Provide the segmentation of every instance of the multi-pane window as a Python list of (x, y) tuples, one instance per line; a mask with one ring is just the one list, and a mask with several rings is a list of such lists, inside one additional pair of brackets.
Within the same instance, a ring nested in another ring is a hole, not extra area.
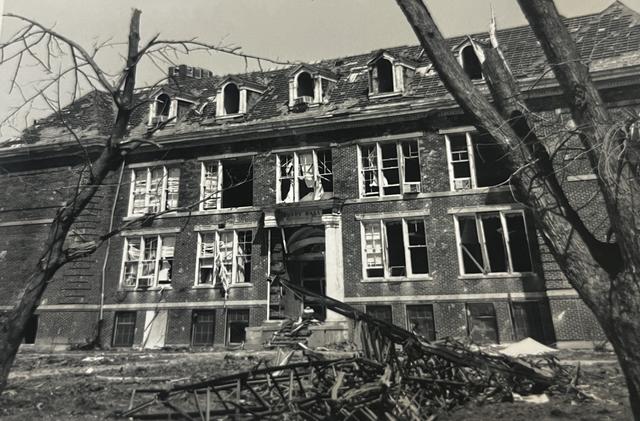
[(386, 220), (366, 221), (362, 223), (363, 243), (363, 256), (364, 274), (366, 278), (389, 277), (398, 277), (429, 274), (426, 227), (423, 219), (402, 219), (400, 220)]
[(146, 288), (171, 284), (172, 272), (175, 244), (175, 237), (153, 235), (155, 236), (130, 237), (126, 238), (125, 243), (122, 283), (124, 288)]
[(115, 347), (131, 347), (134, 342), (136, 316), (136, 312), (116, 312), (115, 315), (112, 345)]
[(532, 267), (526, 226), (523, 211), (502, 211), (456, 216), (459, 261), (462, 274), (518, 273), (530, 272)]
[(154, 213), (170, 209), (174, 209), (178, 207), (178, 197), (180, 172), (179, 168), (168, 168), (163, 166), (134, 169), (132, 172), (131, 193), (129, 209), (129, 215), (138, 215), (150, 213)]
[(493, 303), (467, 303), (467, 321), (469, 337), (475, 342), (480, 344), (487, 343), (498, 343), (498, 332), (495, 308)]
[(194, 310), (192, 314), (192, 345), (197, 346), (202, 346), (213, 345), (214, 341), (215, 325), (215, 310)]
[(238, 230), (234, 231), (222, 231), (199, 234), (198, 259), (198, 264), (196, 284), (201, 285), (222, 286), (226, 288), (229, 284), (251, 282), (251, 258), (253, 234), (250, 230), (243, 231)]
[(206, 210), (237, 207), (252, 206), (253, 202), (253, 167), (251, 158), (240, 158), (221, 161), (202, 162), (201, 174), (201, 210)]
[(310, 151), (285, 153), (277, 155), (277, 203), (289, 203), (303, 201), (327, 199), (333, 197), (333, 178), (331, 150), (323, 150), (317, 151)]
[(431, 342), (436, 338), (434, 321), (433, 310), (433, 305), (410, 305), (406, 306), (408, 329), (412, 332), (423, 337)]
[(248, 309), (229, 309), (227, 313), (227, 340), (229, 344), (238, 344), (244, 342), (246, 338), (246, 329), (249, 325), (249, 318), (250, 314)]
[(393, 143), (378, 143), (359, 146), (360, 174), (360, 197), (373, 197), (413, 193), (418, 193), (420, 189), (420, 173), (418, 144), (416, 140)]
[(504, 155), (495, 142), (491, 140), (489, 136), (473, 132), (450, 133), (445, 136), (449, 170), (451, 190), (464, 190), (484, 187), (497, 186), (506, 182), (510, 175)]

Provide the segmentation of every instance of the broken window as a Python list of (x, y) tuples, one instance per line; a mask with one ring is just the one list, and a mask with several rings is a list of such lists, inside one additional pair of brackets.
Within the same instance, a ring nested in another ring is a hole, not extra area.
[(223, 91), (224, 115), (236, 114), (240, 112), (240, 92), (236, 84), (232, 83), (228, 83), (225, 87)]
[(373, 94), (394, 92), (394, 77), (393, 64), (388, 60), (384, 58), (380, 58), (373, 66), (370, 70), (371, 86)]
[(127, 311), (125, 312), (116, 312), (115, 315), (112, 345), (114, 347), (129, 347), (133, 346), (134, 340), (136, 317), (136, 311), (131, 312)]
[(141, 237), (129, 237), (125, 239), (125, 249), (123, 266), (122, 285), (126, 288), (147, 288), (162, 285), (171, 284), (175, 244), (175, 237), (167, 236), (143, 236)]
[(304, 201), (328, 199), (333, 197), (333, 179), (331, 150), (314, 151), (294, 152), (277, 155), (277, 203), (290, 203)]
[(368, 278), (385, 277), (397, 277), (417, 275), (429, 275), (429, 268), (425, 224), (423, 220), (401, 220), (363, 222), (363, 234), (364, 238), (363, 255), (365, 271), (364, 275)]
[(178, 200), (180, 169), (175, 167), (169, 168), (163, 166), (135, 169), (132, 172), (131, 193), (129, 215), (137, 215), (151, 213), (155, 213), (170, 209), (174, 209), (178, 207)]
[(202, 164), (201, 187), (201, 210), (206, 210), (222, 208), (252, 206), (253, 202), (253, 171), (252, 158), (247, 159), (232, 159), (221, 161), (206, 162)]
[(359, 150), (360, 156), (360, 197), (398, 195), (396, 194), (416, 193), (420, 192), (420, 173), (418, 145), (416, 140), (393, 143), (379, 143), (360, 146)]
[(498, 333), (495, 309), (493, 303), (467, 303), (467, 314), (468, 334), (472, 341), (479, 344), (494, 343), (498, 343)]
[(472, 80), (479, 80), (483, 79), (482, 70), (482, 66), (473, 46), (469, 45), (462, 49), (460, 53), (461, 57), (462, 66), (468, 77)]
[(392, 307), (388, 305), (366, 305), (365, 309), (366, 314), (370, 316), (388, 323), (391, 324), (393, 323), (392, 314)]
[(307, 72), (301, 72), (297, 77), (296, 98), (307, 97), (308, 101), (311, 102), (314, 100), (314, 94), (315, 82), (312, 76)]
[(500, 148), (488, 135), (482, 135), (474, 132), (451, 133), (445, 136), (447, 151), (451, 186), (451, 190), (462, 190), (483, 187), (497, 186), (506, 182), (510, 175), (505, 157)]
[(434, 341), (436, 338), (434, 320), (433, 309), (433, 305), (408, 305), (406, 308), (408, 329), (413, 333), (421, 336), (430, 341)]
[(155, 111), (155, 116), (168, 118), (170, 114), (171, 104), (171, 98), (166, 94), (161, 94), (156, 98), (155, 103), (156, 106)]
[(251, 272), (253, 232), (249, 230), (205, 233), (199, 234), (197, 285), (221, 286), (226, 288), (229, 284), (251, 282)]
[(457, 217), (458, 242), (461, 270), (461, 274), (513, 273), (530, 272), (532, 268), (526, 227), (523, 213), (519, 211), (503, 211), (461, 216)]
[(227, 340), (229, 344), (239, 344), (245, 342), (246, 338), (246, 329), (249, 325), (250, 313), (248, 309), (229, 309), (227, 312)]
[(191, 342), (193, 346), (210, 346), (214, 344), (215, 322), (215, 310), (194, 310), (192, 313), (192, 329)]

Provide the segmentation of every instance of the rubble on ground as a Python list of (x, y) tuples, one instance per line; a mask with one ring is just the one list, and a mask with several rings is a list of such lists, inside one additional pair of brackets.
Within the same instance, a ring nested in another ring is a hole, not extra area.
[[(464, 343), (452, 340), (429, 342), (404, 329), (371, 317), (344, 303), (306, 291), (283, 282), (285, 286), (298, 295), (311, 298), (355, 322), (354, 336), (358, 351), (356, 356), (329, 358), (302, 345), (302, 360), (292, 362), (292, 353), (280, 355), (272, 366), (263, 362), (250, 370), (193, 383), (176, 384), (163, 388), (136, 389), (132, 393), (129, 409), (118, 413), (118, 417), (134, 419), (186, 419), (191, 420), (230, 419), (334, 419), (369, 420), (386, 419), (433, 420), (441, 413), (470, 402), (479, 404), (519, 400), (544, 393), (572, 392), (579, 396), (569, 371), (558, 364), (554, 357), (544, 355), (534, 359), (510, 356), (504, 353), (488, 353)], [(541, 351), (540, 347), (527, 340), (513, 351)], [(539, 397), (533, 397), (534, 401), (545, 401)]]

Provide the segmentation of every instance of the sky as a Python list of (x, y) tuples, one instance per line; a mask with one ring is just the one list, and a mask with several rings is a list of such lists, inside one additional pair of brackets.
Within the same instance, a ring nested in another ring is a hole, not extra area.
[[(385, 47), (418, 43), (405, 18), (394, 0), (96, 0), (4, 0), (4, 13), (15, 13), (31, 18), (88, 47), (99, 41), (125, 42), (132, 8), (142, 9), (141, 30), (143, 41), (159, 33), (166, 39), (189, 39), (194, 37), (211, 43), (241, 47), (244, 52), (281, 60), (309, 62), (322, 59), (361, 53)], [(526, 23), (515, 0), (427, 0), (427, 5), (445, 36), (487, 31), (493, 5), (499, 29)], [(178, 58), (178, 62), (210, 69), (217, 75), (245, 71), (245, 61), (215, 54), (194, 54)], [(555, 0), (561, 13), (570, 16), (599, 12), (611, 4), (612, 0)], [(8, 94), (14, 69), (0, 66), (0, 121), (22, 100), (15, 90)], [(9, 125), (20, 128), (49, 111), (41, 103), (28, 113), (0, 127), (0, 138), (17, 134)], [(108, 49), (97, 56), (97, 61), (111, 72), (121, 68), (123, 46)], [(140, 69), (140, 84), (152, 84), (164, 75), (159, 70), (148, 63)], [(43, 79), (42, 71), (33, 66), (25, 66), (20, 69), (21, 85), (27, 89), (29, 82)], [(5, 18), (1, 25), (0, 40), (4, 40), (18, 28), (14, 19)], [(623, 0), (627, 6), (640, 12), (640, 0)], [(250, 64), (250, 69), (255, 69), (255, 64)]]

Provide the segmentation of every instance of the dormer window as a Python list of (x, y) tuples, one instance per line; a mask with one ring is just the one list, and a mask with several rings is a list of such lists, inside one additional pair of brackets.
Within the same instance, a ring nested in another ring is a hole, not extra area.
[(314, 89), (315, 83), (311, 75), (307, 72), (301, 72), (297, 77), (297, 86), (296, 91), (297, 97), (309, 97), (314, 98)]
[(328, 70), (310, 65), (305, 64), (295, 67), (289, 74), (289, 106), (292, 111), (297, 112), (302, 112), (311, 106), (316, 106), (322, 103), (331, 85), (337, 83), (337, 77)]
[(386, 52), (381, 52), (368, 62), (369, 74), (369, 97), (397, 95), (403, 93), (411, 78), (415, 72), (416, 67), (408, 63), (404, 59), (398, 58)]
[(236, 77), (230, 77), (221, 82), (218, 88), (216, 99), (216, 118), (231, 118), (244, 115), (257, 101), (266, 88), (251, 81), (244, 80)]
[(226, 115), (239, 113), (240, 109), (240, 93), (237, 85), (233, 83), (228, 83), (225, 87), (223, 91), (224, 114)]
[(394, 92), (394, 75), (392, 62), (383, 58), (376, 63), (374, 71), (372, 73), (372, 81), (374, 85), (374, 89), (379, 93)]
[(181, 97), (172, 97), (165, 92), (160, 91), (150, 103), (149, 108), (149, 119), (148, 124), (151, 126), (156, 126), (160, 124), (171, 123), (185, 115), (191, 108), (194, 104), (194, 100)]
[(472, 45), (468, 45), (460, 50), (460, 62), (464, 71), (471, 80), (483, 80), (482, 66), (480, 61), (473, 46)]

